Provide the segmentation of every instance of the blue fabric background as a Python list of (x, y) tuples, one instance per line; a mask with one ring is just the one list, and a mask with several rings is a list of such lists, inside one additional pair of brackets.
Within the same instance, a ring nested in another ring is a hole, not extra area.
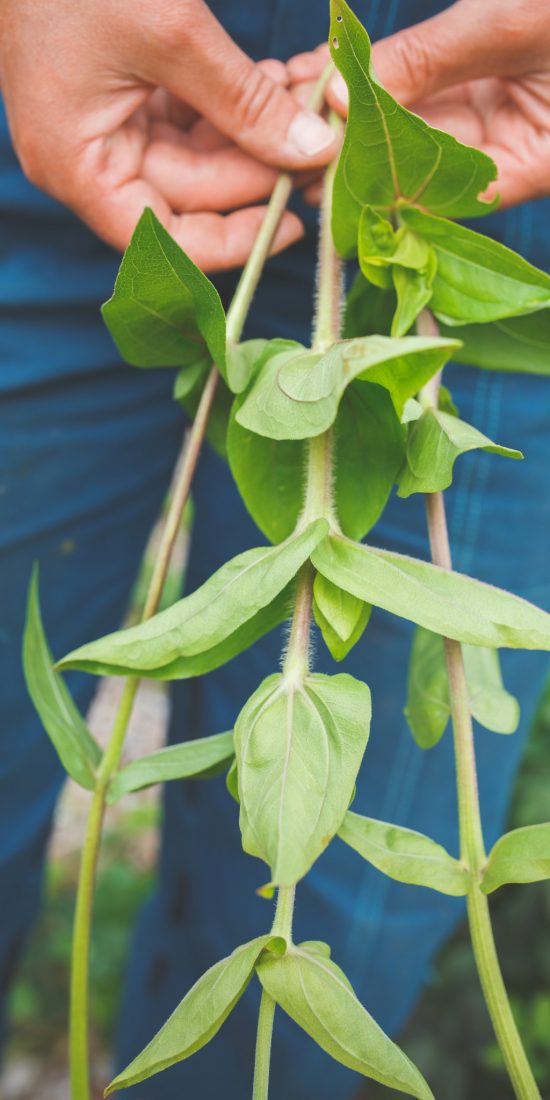
[[(183, 433), (183, 417), (170, 401), (171, 371), (139, 372), (120, 364), (99, 315), (99, 305), (110, 293), (119, 259), (69, 213), (22, 178), (2, 119), (0, 123), (0, 663), (3, 685), (0, 707), (0, 981), (6, 990), (20, 948), (38, 909), (44, 849), (62, 777), (60, 766), (32, 710), (21, 678), (20, 647), (26, 588), (33, 560), (40, 560), (45, 622), (56, 655), (119, 625), (148, 531), (159, 507)], [(119, 1062), (126, 1062), (147, 1042), (198, 975), (237, 944), (269, 927), (272, 906), (253, 892), (266, 879), (263, 866), (241, 853), (235, 806), (218, 780), (207, 784), (172, 784), (166, 794), (164, 835), (158, 887), (136, 930), (120, 1031)], [(511, 463), (485, 454), (462, 458), (448, 500), (456, 567), (550, 606), (547, 552), (550, 530), (550, 500), (540, 494), (548, 466), (547, 381), (536, 377), (491, 374), (453, 367), (447, 377), (463, 417), (498, 441), (525, 450), (526, 463)], [(396, 1033), (413, 1007), (436, 950), (462, 914), (460, 901), (389, 882), (336, 840), (298, 890), (297, 936), (327, 939), (365, 1004), (383, 1026)], [(428, 755), (415, 748), (402, 718), (410, 627), (380, 612), (344, 666), (371, 684), (374, 706), (372, 737), (358, 786), (356, 810), (422, 829), (456, 851), (456, 817), (450, 736)], [(239, 1100), (250, 1093), (257, 988), (253, 985), (210, 1049), (126, 1094), (139, 1100), (214, 1097), (223, 1085), (225, 1100)], [(246, 696), (278, 665), (281, 640), (276, 632), (229, 666), (198, 681), (174, 686), (171, 733), (174, 740), (229, 728)], [(263, 540), (245, 513), (225, 466), (207, 449), (201, 463), (196, 488), (197, 513), (188, 582), (192, 589), (232, 554)], [(287, 56), (316, 45), (327, 33), (320, 0), (219, 0), (211, 7), (253, 57)], [(523, 728), (513, 739), (478, 731), (481, 793), (488, 843), (503, 827), (509, 793), (546, 662), (542, 655), (504, 653), (505, 682), (522, 700)], [(316, 215), (301, 209), (309, 231), (304, 241), (270, 263), (248, 326), (248, 335), (309, 337)], [(359, 1080), (334, 1063), (278, 1013), (272, 1096), (289, 1100), (352, 1096)], [(487, 218), (485, 228), (542, 267), (548, 267), (550, 248), (549, 200)], [(427, 557), (422, 504), (415, 500), (392, 501), (372, 541)], [(354, 5), (375, 38), (433, 13), (441, 5), (391, 0)], [(88, 677), (73, 675), (70, 684), (81, 707), (87, 706), (94, 685)], [(222, 296), (229, 298), (235, 278), (218, 279)], [(319, 644), (317, 668), (334, 670)]]

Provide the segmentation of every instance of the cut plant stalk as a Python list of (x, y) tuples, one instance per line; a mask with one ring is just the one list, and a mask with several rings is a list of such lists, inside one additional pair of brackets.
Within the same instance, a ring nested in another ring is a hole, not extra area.
[[(336, 161), (325, 170), (321, 208), (316, 283), (316, 312), (311, 347), (312, 351), (325, 352), (340, 336), (343, 298), (343, 279), (342, 262), (333, 245), (331, 227), (332, 195)], [(302, 683), (310, 668), (309, 656), (312, 613), (314, 570), (308, 562), (302, 569), (298, 577), (289, 639), (283, 663), (283, 675), (294, 684)], [(324, 516), (336, 525), (332, 503), (332, 432), (328, 431), (309, 441), (303, 519), (308, 522)], [(253, 1100), (268, 1100), (269, 1090), (270, 1058), (275, 1009), (274, 1000), (263, 989), (259, 1012), (255, 1056)], [(282, 936), (288, 943), (292, 943), (292, 924), (296, 887), (279, 887), (272, 934)], [(331, 111), (330, 121), (336, 132), (340, 132), (341, 122)]]
[[(461, 643), (445, 638), (444, 642), (453, 728), (460, 838), (460, 857), (470, 871), (470, 884), (467, 895), (468, 920), (476, 964), (486, 1004), (506, 1067), (518, 1100), (542, 1100), (531, 1068), (515, 1021), (502, 974), (495, 943), (487, 895), (480, 888), (480, 876), (487, 859), (482, 828), (471, 708)], [(443, 569), (452, 570), (452, 560), (443, 492), (426, 494), (425, 500), (432, 561)], [(427, 406), (438, 408), (440, 376), (435, 376), (421, 392), (422, 402)], [(430, 312), (424, 311), (418, 319), (418, 332), (423, 335), (438, 335), (438, 325)]]
[[(87, 823), (77, 889), (72, 946), (69, 1037), (71, 1093), (73, 1100), (90, 1100), (89, 1036), (89, 967), (92, 915), (97, 864), (108, 785), (119, 765), (125, 738), (139, 685), (139, 678), (132, 677), (127, 679), (116, 714), (110, 739), (97, 772), (97, 785), (94, 791)], [(202, 447), (219, 380), (217, 368), (211, 367), (193, 423), (183, 447), (176, 481), (141, 618), (143, 622), (153, 616), (158, 608), (172, 553)], [(254, 245), (243, 271), (227, 314), (227, 343), (238, 343), (274, 237), (292, 191), (293, 183), (290, 173), (282, 173), (277, 181)], [(330, 61), (311, 93), (309, 108), (319, 112), (324, 101), (324, 91), (333, 67)]]

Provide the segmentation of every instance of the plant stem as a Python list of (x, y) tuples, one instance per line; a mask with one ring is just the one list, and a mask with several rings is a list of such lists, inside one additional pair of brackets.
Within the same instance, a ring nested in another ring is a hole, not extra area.
[[(88, 1015), (90, 939), (96, 871), (108, 785), (118, 767), (129, 722), (140, 680), (131, 676), (126, 681), (117, 710), (110, 739), (98, 769), (97, 780), (88, 817), (80, 867), (73, 927), (70, 1004), (69, 1049), (72, 1100), (90, 1100)], [(200, 451), (210, 411), (214, 400), (219, 376), (216, 369), (212, 368), (203, 391), (195, 419), (184, 446), (152, 576), (141, 618), (143, 622), (157, 611), (171, 555)]]
[[(275, 185), (267, 211), (259, 231), (248, 261), (243, 271), (227, 314), (227, 339), (229, 343), (238, 342), (256, 289), (276, 231), (287, 204), (293, 188), (293, 179), (290, 173), (282, 173)], [(308, 101), (308, 109), (319, 112), (323, 106), (325, 88), (334, 69), (333, 63), (329, 62), (314, 87)]]
[[(316, 310), (311, 349), (323, 353), (337, 340), (340, 332), (343, 290), (342, 263), (334, 248), (331, 229), (332, 190), (336, 165), (334, 161), (325, 172), (321, 209), (318, 265), (316, 283)], [(283, 674), (290, 684), (301, 683), (309, 671), (309, 650), (312, 610), (314, 570), (309, 562), (302, 567), (298, 576), (289, 640), (283, 664)], [(329, 431), (309, 441), (303, 518), (306, 523), (325, 514), (335, 524), (332, 503), (332, 433)], [(276, 1002), (263, 990), (261, 998), (256, 1043), (253, 1094), (252, 1100), (268, 1100), (272, 1036)], [(272, 933), (283, 937), (288, 943), (292, 943), (292, 924), (296, 887), (279, 887)], [(328, 66), (322, 78), (323, 86), (330, 75), (332, 66)], [(335, 115), (330, 119), (335, 128), (341, 126)]]
[[(271, 1050), (274, 1018), (276, 1003), (264, 989), (261, 998), (258, 1021), (255, 1056), (253, 1095), (252, 1100), (268, 1100)], [(276, 911), (272, 929), (272, 934), (283, 937), (289, 945), (292, 941), (292, 924), (296, 887), (279, 887)]]
[[(453, 727), (460, 839), (460, 855), (470, 872), (470, 884), (467, 897), (468, 918), (473, 949), (485, 1001), (508, 1073), (518, 1100), (542, 1100), (525, 1052), (513, 1015), (498, 959), (487, 896), (480, 889), (480, 878), (486, 859), (481, 818), (471, 709), (461, 644), (451, 639), (444, 639)], [(443, 493), (433, 493), (425, 496), (429, 538), (433, 563), (444, 569), (453, 570)], [(439, 383), (438, 377), (425, 387), (422, 395), (424, 403), (437, 407)], [(423, 315), (418, 330), (434, 336), (438, 330), (433, 317)]]
[[(73, 931), (70, 1008), (70, 1067), (72, 1100), (90, 1100), (88, 1025), (89, 963), (92, 914), (96, 871), (108, 783), (118, 768), (127, 729), (139, 683), (138, 678), (130, 678), (125, 685), (108, 745), (98, 770), (97, 785), (93, 795), (87, 824), (78, 884)], [(210, 371), (184, 451), (142, 615), (143, 622), (157, 611), (170, 559), (193, 478), (220, 377), (215, 366)], [(283, 173), (276, 184), (251, 254), (243, 271), (227, 314), (227, 342), (238, 342), (275, 234), (292, 189), (292, 177)], [(331, 62), (315, 86), (309, 104), (310, 108), (319, 110), (323, 101), (324, 90), (332, 70)]]

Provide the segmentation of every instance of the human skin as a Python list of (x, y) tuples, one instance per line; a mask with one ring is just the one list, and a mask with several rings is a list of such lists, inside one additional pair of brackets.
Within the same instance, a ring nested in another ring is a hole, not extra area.
[[(305, 173), (322, 168), (336, 152), (338, 142), (328, 124), (299, 104), (287, 88), (286, 67), (279, 61), (254, 64), (226, 33), (202, 0), (2, 0), (0, 7), (0, 81), (15, 150), (29, 180), (77, 213), (101, 238), (118, 248), (124, 248), (145, 205), (151, 207), (170, 233), (204, 270), (215, 271), (244, 264), (266, 210), (257, 204), (270, 194), (279, 169)], [(297, 216), (285, 213), (272, 249), (278, 251), (300, 237), (303, 229)]]
[[(497, 162), (499, 181), (488, 190), (488, 198), (498, 194), (503, 207), (550, 195), (550, 13), (547, 0), (459, 0), (440, 14), (376, 43), (373, 52), (373, 63), (379, 79), (399, 101), (423, 116), (428, 122), (483, 150)], [(325, 44), (315, 52), (296, 56), (287, 64), (290, 80), (305, 85), (316, 78), (329, 55)], [(329, 87), (327, 97), (332, 106), (344, 115), (347, 107), (347, 88), (338, 73)], [(315, 187), (308, 194), (315, 200)]]

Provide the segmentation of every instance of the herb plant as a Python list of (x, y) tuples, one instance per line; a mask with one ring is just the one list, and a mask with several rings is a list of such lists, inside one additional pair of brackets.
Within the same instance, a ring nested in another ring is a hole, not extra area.
[[(432, 128), (396, 103), (371, 71), (369, 37), (343, 0), (331, 0), (331, 56), (350, 88), (349, 116), (339, 162), (326, 171), (321, 215), (316, 319), (310, 348), (285, 339), (240, 341), (242, 327), (277, 223), (292, 188), (287, 175), (280, 178), (256, 245), (226, 318), (217, 291), (147, 210), (142, 214), (103, 316), (123, 356), (137, 367), (178, 366), (175, 395), (195, 416), (141, 624), (81, 646), (53, 667), (40, 618), (36, 577), (31, 585), (24, 657), (29, 691), (68, 774), (93, 793), (75, 916), (71, 1013), (72, 1100), (88, 1100), (87, 1005), (89, 940), (95, 869), (105, 805), (147, 784), (228, 770), (228, 791), (238, 800), (243, 848), (267, 865), (265, 896), (277, 895), (275, 919), (264, 935), (235, 949), (203, 975), (143, 1051), (109, 1086), (108, 1093), (143, 1080), (198, 1051), (217, 1032), (254, 975), (262, 985), (252, 1100), (267, 1100), (274, 1008), (281, 1007), (331, 1056), (360, 1074), (421, 1100), (434, 1095), (418, 1070), (362, 1006), (324, 942), (293, 943), (292, 918), (296, 886), (336, 835), (390, 878), (466, 898), (473, 946), (488, 1010), (517, 1098), (541, 1098), (510, 1009), (493, 938), (487, 895), (503, 884), (550, 878), (550, 825), (519, 828), (485, 852), (477, 790), (472, 717), (495, 733), (512, 733), (519, 720), (518, 705), (502, 684), (498, 648), (550, 649), (550, 616), (525, 600), (453, 571), (442, 492), (452, 483), (454, 462), (476, 448), (515, 460), (523, 456), (460, 420), (448, 391), (440, 386), (442, 368), (453, 357), (479, 367), (549, 373), (550, 277), (504, 247), (453, 220), (480, 216), (494, 208), (479, 198), (497, 173), (489, 157)], [(355, 781), (368, 743), (371, 703), (369, 686), (346, 674), (315, 673), (309, 646), (313, 619), (336, 663), (343, 659), (367, 628), (373, 605), (417, 624), (409, 672), (407, 719), (421, 750), (436, 744), (453, 718), (461, 849), (457, 859), (426, 835), (352, 812)], [(120, 769), (121, 748), (140, 678), (186, 679), (219, 667), (286, 619), (291, 625), (281, 663), (245, 703), (232, 731), (171, 747)], [(225, 453), (243, 501), (269, 543), (246, 551), (222, 566), (201, 588), (157, 614), (163, 578), (205, 430)], [(129, 677), (111, 740), (103, 756), (66, 689), (60, 671), (77, 668), (96, 674)], [(424, 493), (432, 563), (363, 543), (383, 511), (395, 483), (400, 497)], [(355, 257), (360, 268), (344, 308), (342, 259)]]

